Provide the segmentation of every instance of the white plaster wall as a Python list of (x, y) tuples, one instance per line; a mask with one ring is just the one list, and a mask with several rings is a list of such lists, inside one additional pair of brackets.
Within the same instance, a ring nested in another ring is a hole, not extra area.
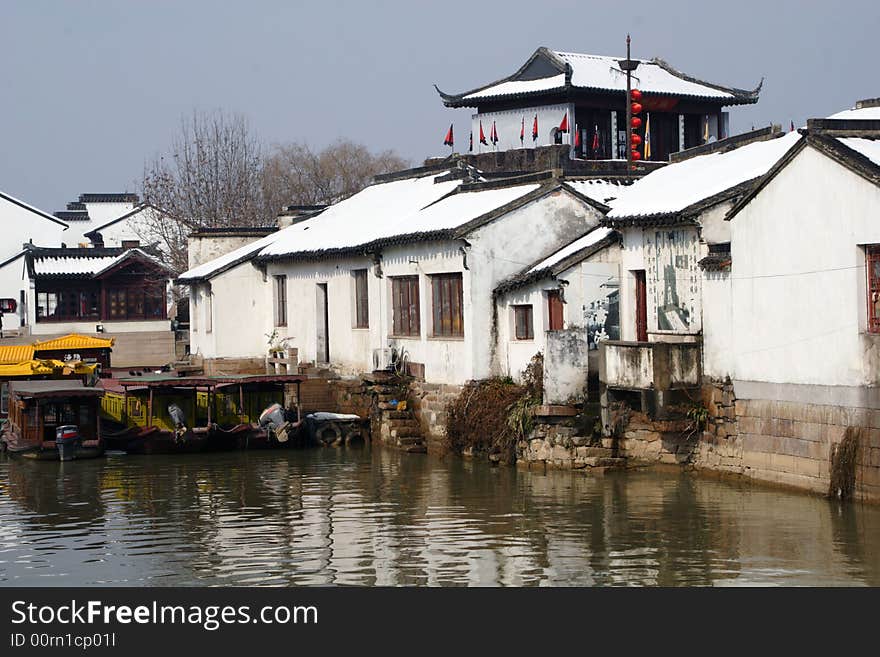
[[(409, 245), (384, 249), (382, 261), (383, 278), (376, 278), (368, 258), (349, 259), (339, 258), (316, 262), (272, 263), (267, 273), (288, 275), (288, 334), (304, 360), (315, 360), (317, 356), (317, 322), (316, 285), (326, 282), (328, 291), (330, 356), (332, 363), (344, 371), (358, 372), (372, 369), (372, 349), (388, 347), (391, 342), (406, 349), (412, 362), (424, 364), (426, 381), (441, 383), (461, 383), (472, 378), (484, 378), (492, 375), (493, 333), (493, 310), (492, 291), (502, 280), (551, 253), (598, 223), (599, 214), (568, 193), (560, 190), (507, 214), (467, 236), (467, 269), (460, 249), (464, 242), (459, 241)], [(430, 276), (434, 274), (462, 272), (464, 331), (463, 338), (435, 338), (431, 336)], [(391, 338), (391, 276), (418, 275), (420, 279), (421, 335), (417, 338)], [(352, 329), (354, 308), (352, 269), (370, 267), (369, 284), (370, 330)]]
[[(135, 206), (133, 202), (113, 203), (86, 203), (85, 206), (89, 217), (89, 221), (71, 221), (67, 244), (72, 247), (82, 244), (88, 246), (92, 244), (85, 234), (133, 210)], [(138, 239), (137, 237), (125, 238), (126, 239)], [(105, 242), (106, 246), (111, 245)]]
[[(212, 278), (209, 285), (203, 284), (190, 286), (190, 352), (208, 358), (227, 357), (231, 358), (260, 357), (266, 355), (268, 344), (267, 334), (271, 334), (273, 319), (272, 291), (271, 280), (264, 280), (263, 273), (249, 262), (245, 262)], [(206, 315), (210, 307), (213, 313), (211, 331), (207, 331), (208, 323)], [(213, 296), (211, 305), (206, 303), (206, 295), (210, 292)]]
[(38, 322), (31, 325), (31, 334), (36, 335), (61, 335), (71, 333), (95, 334), (97, 324), (102, 324), (106, 333), (130, 333), (141, 332), (170, 331), (170, 320), (130, 321), (107, 321), (96, 320), (87, 322)]
[(260, 235), (248, 235), (216, 236), (208, 235), (206, 236), (190, 236), (187, 241), (188, 269), (192, 269), (200, 265), (253, 242), (264, 237)]
[(621, 340), (635, 341), (637, 337), (636, 329), (635, 280), (633, 270), (645, 270), (644, 243), (644, 230), (639, 227), (628, 227), (621, 229), (622, 237), (620, 288), (620, 306)]
[(731, 233), (730, 222), (725, 220), (725, 216), (728, 211), (733, 205), (733, 201), (725, 201), (701, 213), (698, 220), (701, 226), (700, 236), (706, 244), (720, 244), (730, 242), (730, 235)]
[(0, 239), (0, 262), (4, 261), (21, 251), (23, 244), (32, 241), (35, 246), (57, 247), (71, 239), (71, 231), (65, 229), (65, 225), (57, 223), (22, 207), (0, 196), (0, 230), (2, 230), (2, 239)]
[(143, 245), (148, 245), (149, 239), (144, 235), (146, 225), (155, 211), (151, 208), (147, 207), (123, 221), (120, 221), (100, 231), (103, 241), (105, 247), (121, 247), (123, 240), (127, 241), (136, 240)]
[(25, 257), (23, 255), (0, 267), (0, 298), (10, 298), (15, 300), (18, 306), (15, 317), (5, 313), (3, 320), (3, 326), (7, 329), (22, 326), (22, 318), (26, 318), (26, 309), (21, 306), (21, 290), (27, 291), (29, 287), (26, 271)]
[(732, 220), (732, 241), (733, 355), (731, 378), (768, 382), (859, 386), (880, 384), (880, 356), (877, 337), (865, 333), (867, 314), (864, 253), (859, 244), (880, 243), (880, 188), (807, 146)]
[[(572, 144), (575, 117), (573, 104), (559, 104), (506, 111), (490, 112), (472, 115), (473, 153), (482, 153), (545, 146), (555, 144), (551, 136), (553, 128), (558, 128), (567, 112), (570, 132), (562, 134), (563, 144)], [(495, 121), (499, 140), (495, 148), (490, 137), (493, 121)], [(460, 145), (459, 150), (467, 149), (469, 134), (456, 137)], [(538, 140), (532, 141), (532, 132), (536, 113), (538, 117)], [(488, 144), (482, 145), (479, 140), (480, 121)], [(524, 118), (525, 122), (524, 138), (521, 144), (519, 138)]]
[[(561, 273), (556, 281), (548, 278), (503, 294), (496, 301), (498, 325), (496, 356), (500, 374), (519, 379), (535, 353), (546, 351), (546, 332), (549, 326), (548, 290), (562, 289), (564, 294), (563, 315), (563, 329), (585, 327), (589, 329), (594, 321), (604, 319), (603, 309), (610, 293), (619, 288), (621, 249), (617, 243), (608, 247)], [(516, 340), (514, 306), (532, 304), (534, 338), (530, 340)], [(620, 335), (613, 333), (608, 339), (617, 339)]]
[(708, 271), (703, 273), (702, 288), (703, 363), (704, 375), (721, 380), (730, 373), (733, 365), (732, 357), (733, 336), (731, 279), (729, 271)]

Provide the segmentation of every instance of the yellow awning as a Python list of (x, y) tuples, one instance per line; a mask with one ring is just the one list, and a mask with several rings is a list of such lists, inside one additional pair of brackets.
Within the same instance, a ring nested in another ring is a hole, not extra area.
[(32, 360), (34, 355), (34, 345), (2, 345), (0, 348), (0, 365), (13, 365)]
[(33, 346), (33, 350), (40, 351), (69, 350), (102, 349), (111, 349), (114, 343), (114, 338), (101, 338), (79, 334), (69, 334), (61, 337), (48, 340), (35, 342)]

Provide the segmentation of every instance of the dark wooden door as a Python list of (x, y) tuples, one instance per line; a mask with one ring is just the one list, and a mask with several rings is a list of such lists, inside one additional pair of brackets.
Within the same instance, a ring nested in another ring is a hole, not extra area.
[(647, 309), (646, 286), (646, 272), (643, 270), (637, 270), (633, 272), (635, 277), (636, 305), (636, 336), (638, 341), (643, 342), (647, 342)]
[(563, 330), (563, 304), (561, 294), (558, 290), (548, 292), (549, 327), (550, 331)]

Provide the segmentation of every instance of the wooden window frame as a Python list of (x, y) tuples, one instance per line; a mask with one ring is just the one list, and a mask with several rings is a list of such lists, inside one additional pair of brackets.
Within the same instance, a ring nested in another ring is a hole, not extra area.
[[(865, 245), (866, 271), (866, 298), (867, 320), (867, 332), (874, 334), (880, 334), (880, 314), (873, 312), (873, 308), (880, 305), (880, 244)], [(876, 274), (872, 271), (875, 267), (878, 270)]]
[(365, 329), (369, 328), (369, 304), (368, 273), (368, 269), (357, 269), (351, 271), (353, 280), (354, 292), (354, 328), (359, 329)]
[(431, 282), (432, 304), (432, 337), (441, 338), (464, 338), (463, 299), (463, 275), (459, 272), (454, 273), (436, 274), (430, 276)]
[[(520, 341), (534, 340), (534, 313), (532, 304), (519, 304), (513, 306), (514, 334), (515, 340)], [(523, 332), (519, 331), (522, 324)], [(523, 320), (521, 324), (521, 317)]]
[(392, 337), (416, 338), (421, 337), (419, 276), (415, 275), (406, 276), (390, 277), (392, 296)]
[(274, 310), (275, 316), (274, 318), (276, 327), (287, 327), (287, 275), (274, 275), (273, 278), (274, 283), (273, 294)]

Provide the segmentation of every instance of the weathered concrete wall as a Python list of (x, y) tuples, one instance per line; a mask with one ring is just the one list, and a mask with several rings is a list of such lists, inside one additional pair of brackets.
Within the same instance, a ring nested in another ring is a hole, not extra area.
[(587, 395), (589, 344), (586, 328), (570, 328), (562, 330), (546, 332), (546, 349), (543, 362), (544, 404), (577, 404), (584, 401)]
[(191, 269), (264, 237), (272, 232), (267, 230), (259, 232), (251, 231), (243, 231), (239, 233), (231, 232), (227, 234), (216, 235), (208, 234), (192, 234), (187, 241), (188, 268)]

